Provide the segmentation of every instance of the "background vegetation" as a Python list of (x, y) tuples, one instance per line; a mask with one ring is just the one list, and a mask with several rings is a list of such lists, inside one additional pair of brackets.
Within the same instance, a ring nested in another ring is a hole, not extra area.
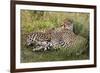
[(67, 18), (73, 21), (74, 27), (74, 33), (78, 35), (80, 35), (88, 40), (88, 46), (89, 44), (89, 13), (78, 13), (72, 12), (74, 13), (68, 12), (56, 12), (40, 11), (25, 10), (21, 10), (21, 62), (31, 62), (46, 61), (52, 61), (67, 60), (77, 60), (88, 59), (89, 57), (88, 52), (85, 53), (79, 56), (72, 55), (68, 56), (66, 52), (67, 51), (54, 51), (50, 52), (52, 51), (38, 52), (32, 52), (32, 48), (28, 48), (25, 46), (26, 38), (27, 35), (25, 34), (35, 31), (44, 31), (51, 28), (60, 26), (63, 22), (63, 20)]

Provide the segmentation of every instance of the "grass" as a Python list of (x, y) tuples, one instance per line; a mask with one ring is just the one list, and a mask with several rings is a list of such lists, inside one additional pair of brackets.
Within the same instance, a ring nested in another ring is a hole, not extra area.
[(64, 51), (60, 50), (54, 50), (50, 51), (36, 52), (32, 52), (32, 49), (26, 48), (20, 50), (23, 51), (21, 53), (22, 59), (21, 57), (21, 62), (25, 63), (30, 62), (39, 62), (52, 61), (59, 61), (72, 60), (79, 60), (88, 59), (88, 55), (84, 53), (81, 55), (75, 56), (77, 55), (71, 54), (73, 55), (68, 55), (67, 52), (69, 51), (65, 50)]
[[(25, 63), (32, 62), (37, 62), (52, 61), (57, 61), (78, 60), (89, 59), (88, 51), (85, 52), (80, 55), (78, 55), (72, 54), (68, 55), (69, 51), (72, 51), (72, 48), (68, 50), (67, 49), (63, 50), (54, 50), (46, 51), (38, 52), (34, 52), (33, 53), (32, 48), (27, 48), (25, 45), (26, 41), (26, 37), (27, 35), (25, 34), (35, 31), (41, 31), (49, 29), (55, 27), (60, 26), (65, 18), (67, 18), (73, 21), (74, 27), (74, 33), (85, 38), (87, 41), (88, 44), (89, 42), (89, 14), (87, 13), (78, 13), (72, 12), (74, 13), (66, 12), (57, 12), (39, 11), (25, 10), (21, 10), (21, 62)], [(78, 47), (74, 47), (74, 50), (73, 51), (77, 49), (80, 46), (82, 46), (82, 44), (86, 44), (84, 42), (80, 45), (81, 44), (77, 44)]]

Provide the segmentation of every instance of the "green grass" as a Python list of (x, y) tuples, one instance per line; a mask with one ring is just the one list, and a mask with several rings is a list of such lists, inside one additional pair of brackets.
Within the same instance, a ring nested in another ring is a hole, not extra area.
[[(52, 61), (58, 61), (73, 60), (78, 60), (89, 59), (88, 51), (85, 52), (80, 55), (70, 54), (69, 56), (69, 51), (72, 51), (73, 48), (71, 48), (68, 50), (64, 49), (66, 50), (55, 50), (38, 52), (34, 52), (33, 53), (32, 48), (27, 48), (25, 45), (26, 41), (26, 37), (28, 33), (35, 31), (39, 31), (46, 30), (52, 28), (54, 28), (62, 24), (63, 20), (67, 18), (73, 21), (74, 27), (74, 33), (83, 37), (87, 40), (87, 43), (89, 43), (89, 14), (87, 13), (78, 13), (72, 12), (74, 13), (66, 12), (57, 12), (39, 11), (25, 10), (21, 10), (21, 62), (27, 63), (28, 62), (37, 62)], [(77, 44), (78, 47), (74, 47), (74, 49), (78, 49), (77, 48), (80, 46), (84, 45), (84, 41), (81, 45), (79, 44)]]
[(21, 62), (25, 63), (30, 62), (39, 62), (52, 61), (59, 61), (72, 60), (79, 60), (88, 59), (88, 55), (84, 53), (81, 55), (74, 55), (76, 54), (68, 55), (67, 51), (68, 53), (68, 50), (63, 50), (65, 51), (59, 50), (46, 51), (38, 52), (32, 52), (32, 49), (26, 48), (20, 50), (22, 51), (21, 54), (22, 59), (21, 57)]

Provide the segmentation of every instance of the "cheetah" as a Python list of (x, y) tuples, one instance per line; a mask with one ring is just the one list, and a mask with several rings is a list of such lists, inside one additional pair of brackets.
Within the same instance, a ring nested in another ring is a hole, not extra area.
[(49, 29), (49, 31), (43, 32), (34, 32), (29, 35), (27, 39), (27, 45), (33, 45), (33, 51), (35, 51), (39, 50), (37, 51), (41, 50), (45, 51), (52, 48), (55, 49), (59, 49), (60, 47), (60, 50), (65, 50), (69, 51), (66, 53), (70, 54), (75, 53), (77, 55), (79, 55), (86, 50), (87, 40), (81, 36), (77, 35), (73, 32), (73, 25), (71, 21), (69, 20), (65, 20), (63, 24), (64, 25), (62, 25), (59, 27), (54, 29), (53, 27), (53, 29)]

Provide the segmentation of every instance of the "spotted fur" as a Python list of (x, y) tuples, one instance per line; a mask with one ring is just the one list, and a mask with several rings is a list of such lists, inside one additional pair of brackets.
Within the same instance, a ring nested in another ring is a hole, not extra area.
[[(86, 47), (85, 47), (87, 43), (87, 40), (84, 38), (80, 36), (75, 34), (73, 31), (73, 23), (72, 25), (70, 21), (65, 21), (63, 25), (64, 25), (64, 26), (57, 28), (53, 29), (55, 28), (48, 30), (50, 31), (42, 32), (33, 32), (28, 35), (27, 42), (28, 47), (29, 45), (33, 45), (32, 48), (33, 46), (33, 51), (37, 51), (41, 50), (45, 51), (52, 48), (55, 49), (61, 48), (60, 49), (63, 50), (68, 50), (68, 53), (74, 53), (79, 55), (79, 54), (85, 50), (86, 50)], [(62, 49), (63, 46), (64, 49)]]

